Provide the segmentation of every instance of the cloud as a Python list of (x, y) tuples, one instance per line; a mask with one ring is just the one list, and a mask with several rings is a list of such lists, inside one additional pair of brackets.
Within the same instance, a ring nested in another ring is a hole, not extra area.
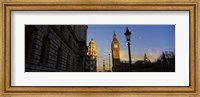
[(151, 61), (156, 61), (154, 60), (158, 59), (162, 52), (162, 50), (158, 48), (149, 48), (146, 53), (148, 57)]
[[(135, 52), (131, 52), (131, 57), (132, 61), (143, 60), (144, 60), (144, 53), (146, 53), (148, 58), (153, 62), (161, 55), (162, 51), (161, 49), (155, 48), (150, 48), (146, 50), (147, 51), (142, 54), (139, 54)], [(123, 50), (120, 50), (120, 60), (123, 61), (128, 61), (129, 59), (128, 52)]]
[[(127, 51), (121, 50), (120, 51), (120, 60), (123, 61), (128, 61), (129, 60), (129, 56)], [(131, 56), (132, 61), (143, 60), (144, 59), (143, 55), (140, 55), (133, 52), (130, 53), (132, 53)]]

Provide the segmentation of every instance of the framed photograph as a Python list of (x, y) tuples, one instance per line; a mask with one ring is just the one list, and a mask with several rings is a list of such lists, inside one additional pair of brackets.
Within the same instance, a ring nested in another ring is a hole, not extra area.
[(67, 96), (111, 96), (110, 94), (121, 96), (134, 96), (143, 95), (150, 93), (153, 97), (158, 94), (162, 95), (170, 95), (192, 97), (190, 96), (198, 97), (199, 93), (198, 86), (199, 82), (198, 53), (198, 49), (199, 14), (199, 1), (176, 1), (172, 2), (154, 1), (145, 2), (137, 1), (123, 1), (119, 0), (110, 2), (106, 1), (93, 1), (91, 2), (87, 1), (72, 1), (50, 2), (46, 1), (36, 2), (33, 1), (29, 2), (14, 2), (5, 1), (1, 3), (2, 7), (2, 28), (1, 41), (2, 45), (1, 68), (1, 77), (2, 81), (1, 86), (3, 96), (9, 95), (13, 96), (17, 93), (26, 96), (26, 94), (41, 94), (46, 93), (45, 96), (59, 94)]

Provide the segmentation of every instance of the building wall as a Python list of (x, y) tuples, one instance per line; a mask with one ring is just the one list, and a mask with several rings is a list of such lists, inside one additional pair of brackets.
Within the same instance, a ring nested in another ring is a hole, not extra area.
[[(25, 71), (28, 72), (36, 72), (34, 71), (49, 72), (54, 71), (59, 72), (66, 71), (70, 72), (79, 71), (84, 71), (84, 67), (83, 67), (86, 63), (87, 60), (82, 60), (87, 58), (86, 57), (87, 51), (86, 40), (85, 40), (78, 38), (78, 35), (82, 37), (86, 37), (87, 36), (86, 32), (87, 30), (87, 26), (83, 25), (84, 29), (78, 29), (74, 30), (73, 27), (79, 27), (79, 25), (74, 26), (66, 25), (37, 25), (27, 25), (25, 26), (26, 32), (25, 30), (26, 37), (30, 37), (25, 39), (25, 50), (26, 54), (25, 55)], [(78, 33), (84, 33), (86, 36), (82, 36)]]

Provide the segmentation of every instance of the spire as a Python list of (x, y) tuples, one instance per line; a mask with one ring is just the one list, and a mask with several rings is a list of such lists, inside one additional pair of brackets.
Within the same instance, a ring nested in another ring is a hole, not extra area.
[(146, 64), (150, 63), (150, 60), (147, 56), (145, 51), (144, 60)]
[(144, 58), (145, 62), (147, 60), (147, 56), (145, 51)]
[(113, 38), (116, 38), (116, 33), (114, 31)]
[(95, 43), (94, 39), (92, 37), (90, 43)]

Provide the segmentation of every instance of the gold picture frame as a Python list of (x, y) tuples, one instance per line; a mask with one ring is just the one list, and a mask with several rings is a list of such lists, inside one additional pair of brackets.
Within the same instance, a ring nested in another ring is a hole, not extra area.
[[(199, 36), (198, 32), (200, 31), (199, 21), (200, 23), (200, 14), (199, 9), (200, 2), (197, 0), (186, 0), (182, 1), (176, 0), (175, 1), (169, 0), (153, 0), (149, 1), (141, 0), (132, 1), (124, 0), (93, 0), (95, 1), (85, 0), (80, 1), (78, 0), (72, 1), (68, 0), (66, 1), (62, 0), (55, 2), (52, 0), (35, 1), (33, 0), (24, 1), (26, 0), (3, 0), (1, 3), (1, 17), (2, 15), (1, 22), (1, 42), (0, 40), (1, 45), (0, 48), (1, 52), (0, 77), (1, 81), (0, 88), (1, 89), (0, 96), (10, 97), (14, 97), (16, 96), (20, 97), (29, 95), (29, 97), (41, 97), (41, 95), (45, 97), (53, 97), (57, 95), (64, 97), (69, 96), (101, 96), (124, 97), (132, 96), (141, 97), (161, 97), (165, 96), (166, 97), (170, 96), (185, 97), (199, 97), (199, 75), (198, 77), (199, 71), (199, 56), (198, 58), (199, 52)], [(50, 86), (46, 87), (32, 87), (34, 86), (29, 87), (11, 86), (11, 71), (10, 67), (11, 59), (10, 61), (11, 53), (10, 38), (11, 24), (10, 20), (12, 10), (18, 10), (16, 11), (25, 10), (45, 10), (50, 11), (50, 10), (54, 11), (63, 10), (78, 10), (85, 11), (83, 10), (91, 11), (89, 10), (97, 11), (101, 10), (105, 11), (108, 10), (125, 11), (129, 10), (150, 11), (189, 11), (190, 39), (190, 79), (190, 86), (170, 86), (166, 87), (162, 86), (158, 87), (150, 86), (152, 87), (146, 87), (144, 86), (140, 87), (136, 86), (132, 87), (76, 87), (68, 86), (70, 87), (54, 87)]]

